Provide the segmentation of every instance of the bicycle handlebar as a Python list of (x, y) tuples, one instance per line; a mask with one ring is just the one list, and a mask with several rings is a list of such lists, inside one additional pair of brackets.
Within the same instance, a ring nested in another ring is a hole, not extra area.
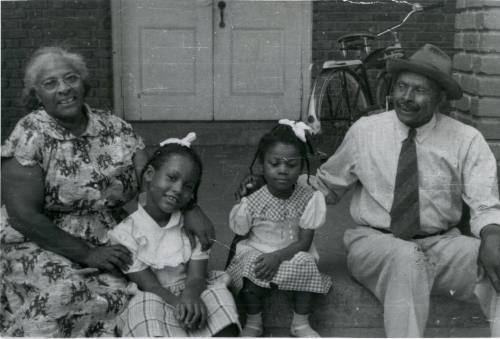
[(377, 37), (379, 37), (398, 28), (404, 24), (411, 16), (417, 12), (425, 11), (440, 7), (444, 7), (445, 1), (440, 1), (440, 2), (426, 6), (423, 6), (418, 3), (414, 3), (412, 6), (412, 9), (405, 17), (401, 22), (383, 31), (376, 34)]

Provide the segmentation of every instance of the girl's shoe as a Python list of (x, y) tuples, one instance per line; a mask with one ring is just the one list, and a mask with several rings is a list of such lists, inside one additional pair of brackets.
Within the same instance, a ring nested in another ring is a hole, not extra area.
[(241, 337), (258, 337), (262, 336), (263, 332), (263, 327), (256, 324), (246, 324), (243, 329), (241, 333)]
[(291, 327), (290, 331), (290, 335), (293, 337), (322, 337), (308, 324), (303, 324), (305, 325), (293, 326)]

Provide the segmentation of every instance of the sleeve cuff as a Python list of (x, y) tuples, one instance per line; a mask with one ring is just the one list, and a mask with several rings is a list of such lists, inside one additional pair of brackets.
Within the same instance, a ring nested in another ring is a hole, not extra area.
[(475, 237), (480, 238), (480, 233), (482, 229), (486, 226), (491, 224), (495, 224), (500, 225), (500, 211), (496, 211), (483, 215), (482, 215), (471, 220), (471, 232)]

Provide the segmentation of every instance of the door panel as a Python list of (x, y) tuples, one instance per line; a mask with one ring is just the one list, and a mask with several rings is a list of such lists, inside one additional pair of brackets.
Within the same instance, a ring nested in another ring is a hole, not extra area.
[(202, 120), (213, 119), (212, 72), (212, 45), (211, 0), (121, 0), (122, 38), (122, 87), (125, 118), (132, 120)]
[(301, 51), (302, 47), (302, 34), (301, 26), (304, 2), (290, 1), (246, 1), (228, 0), (226, 4), (224, 19), (227, 25), (223, 28), (219, 27), (220, 13), (217, 9), (214, 15), (214, 30), (216, 38), (214, 40), (214, 116), (216, 120), (261, 120), (285, 118), (299, 119), (301, 110), (302, 80), (301, 74), (302, 66)]

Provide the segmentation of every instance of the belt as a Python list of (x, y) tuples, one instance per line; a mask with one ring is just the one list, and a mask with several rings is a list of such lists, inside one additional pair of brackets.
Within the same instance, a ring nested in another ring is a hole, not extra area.
[[(429, 234), (417, 235), (413, 236), (412, 239), (422, 239), (434, 236), (445, 234), (447, 231), (448, 230), (443, 230), (441, 231), (433, 234)], [(386, 234), (392, 234), (392, 233), (389, 229), (385, 229), (373, 227), (370, 228), (372, 228)]]

